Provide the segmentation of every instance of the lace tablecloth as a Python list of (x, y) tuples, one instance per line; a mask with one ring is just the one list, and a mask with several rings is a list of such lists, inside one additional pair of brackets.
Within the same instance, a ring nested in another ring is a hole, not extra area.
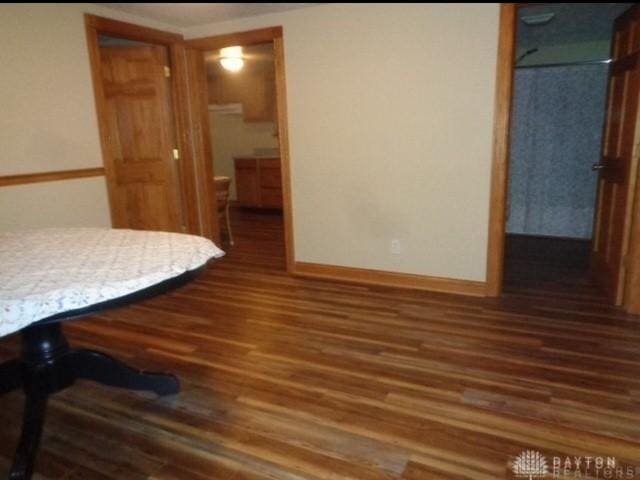
[(0, 233), (0, 337), (13, 333), (39, 320), (64, 312), (86, 307), (134, 293), (204, 265), (209, 259), (223, 256), (224, 252), (207, 239), (197, 236), (176, 233), (119, 229), (77, 228), (66, 228), (4, 233)]

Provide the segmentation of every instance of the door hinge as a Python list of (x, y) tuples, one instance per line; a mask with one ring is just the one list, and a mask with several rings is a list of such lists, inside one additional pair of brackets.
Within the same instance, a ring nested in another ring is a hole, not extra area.
[(180, 153), (178, 149), (176, 148), (175, 147), (172, 151), (173, 159), (175, 160), (179, 160), (180, 158)]
[(171, 68), (168, 66), (164, 66), (164, 75), (167, 79), (168, 78), (171, 76)]

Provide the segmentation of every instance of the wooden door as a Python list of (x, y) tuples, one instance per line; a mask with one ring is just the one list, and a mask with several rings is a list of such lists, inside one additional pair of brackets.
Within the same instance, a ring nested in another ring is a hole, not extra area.
[(592, 260), (592, 268), (595, 279), (605, 290), (613, 303), (617, 305), (621, 304), (623, 299), (626, 268), (625, 259), (628, 248), (632, 206), (637, 174), (637, 144), (640, 137), (637, 132), (638, 95), (640, 88), (640, 6), (633, 6), (616, 20), (614, 27), (607, 107), (602, 160), (594, 168), (599, 169), (599, 190)]
[(167, 48), (159, 46), (143, 46), (127, 47), (100, 47), (101, 72), (107, 132), (107, 160), (105, 164), (110, 193), (113, 227), (151, 230), (181, 231), (181, 226), (177, 176), (173, 150), (175, 146), (168, 73)]

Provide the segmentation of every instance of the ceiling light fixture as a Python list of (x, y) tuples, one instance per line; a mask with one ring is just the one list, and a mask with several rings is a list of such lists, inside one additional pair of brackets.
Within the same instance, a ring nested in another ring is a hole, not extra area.
[(242, 46), (233, 46), (220, 49), (220, 63), (222, 67), (229, 71), (233, 72), (237, 72), (242, 69), (244, 64)]
[(543, 13), (524, 15), (520, 17), (523, 22), (528, 25), (536, 25), (545, 24), (552, 20), (556, 13), (552, 12)]

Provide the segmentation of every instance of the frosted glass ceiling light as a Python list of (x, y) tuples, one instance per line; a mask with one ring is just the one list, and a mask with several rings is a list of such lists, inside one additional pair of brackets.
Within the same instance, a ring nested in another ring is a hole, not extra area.
[(244, 64), (242, 46), (234, 46), (220, 49), (220, 63), (223, 68), (232, 72), (236, 72), (242, 69)]
[(556, 13), (550, 12), (546, 12), (548, 13), (543, 13), (524, 15), (520, 17), (523, 22), (528, 25), (536, 25), (545, 24), (552, 20)]
[(237, 72), (243, 68), (244, 62), (242, 58), (236, 58), (231, 57), (227, 58), (223, 58), (219, 61), (224, 68), (232, 72)]

